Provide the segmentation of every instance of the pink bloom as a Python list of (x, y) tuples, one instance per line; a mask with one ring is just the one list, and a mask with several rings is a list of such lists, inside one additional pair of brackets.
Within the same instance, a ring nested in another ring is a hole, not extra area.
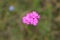
[(38, 19), (40, 18), (40, 14), (39, 16), (38, 13), (34, 11), (33, 12), (26, 14), (27, 15), (23, 17), (22, 20), (23, 23), (28, 25), (29, 24), (36, 26), (38, 23)]

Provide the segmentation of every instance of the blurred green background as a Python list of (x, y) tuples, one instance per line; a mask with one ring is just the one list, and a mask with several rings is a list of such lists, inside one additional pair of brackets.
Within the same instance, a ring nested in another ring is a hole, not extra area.
[[(60, 40), (60, 1), (58, 0), (0, 0), (0, 40)], [(21, 19), (27, 12), (31, 12), (32, 11), (36, 11), (40, 14), (41, 18), (39, 21), (38, 25), (35, 27), (31, 25), (28, 26), (23, 24), (21, 20)], [(12, 6), (10, 5), (14, 6), (14, 10), (12, 11), (9, 10), (9, 6)]]

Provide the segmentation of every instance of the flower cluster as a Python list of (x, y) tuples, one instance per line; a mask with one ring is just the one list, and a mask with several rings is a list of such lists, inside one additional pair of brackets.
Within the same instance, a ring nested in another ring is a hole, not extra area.
[(23, 23), (29, 25), (30, 24), (36, 26), (38, 23), (38, 19), (40, 19), (40, 15), (38, 15), (38, 13), (34, 11), (33, 12), (27, 13), (26, 16), (23, 17), (22, 20)]

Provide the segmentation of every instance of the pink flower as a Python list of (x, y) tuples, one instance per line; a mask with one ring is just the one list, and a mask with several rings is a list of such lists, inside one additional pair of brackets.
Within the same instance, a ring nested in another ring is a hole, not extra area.
[(40, 19), (40, 15), (38, 15), (38, 13), (34, 11), (30, 13), (25, 14), (27, 15), (22, 18), (22, 22), (25, 24), (30, 25), (30, 24), (36, 26), (38, 23), (38, 19)]

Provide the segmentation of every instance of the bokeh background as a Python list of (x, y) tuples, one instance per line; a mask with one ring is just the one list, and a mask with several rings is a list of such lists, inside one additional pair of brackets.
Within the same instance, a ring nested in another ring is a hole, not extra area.
[[(60, 0), (0, 0), (0, 40), (60, 40)], [(21, 20), (21, 19), (27, 12), (31, 12), (32, 11), (37, 11), (41, 17), (37, 26), (27, 25), (23, 24)], [(11, 5), (14, 6), (14, 10), (10, 11), (9, 8)]]

